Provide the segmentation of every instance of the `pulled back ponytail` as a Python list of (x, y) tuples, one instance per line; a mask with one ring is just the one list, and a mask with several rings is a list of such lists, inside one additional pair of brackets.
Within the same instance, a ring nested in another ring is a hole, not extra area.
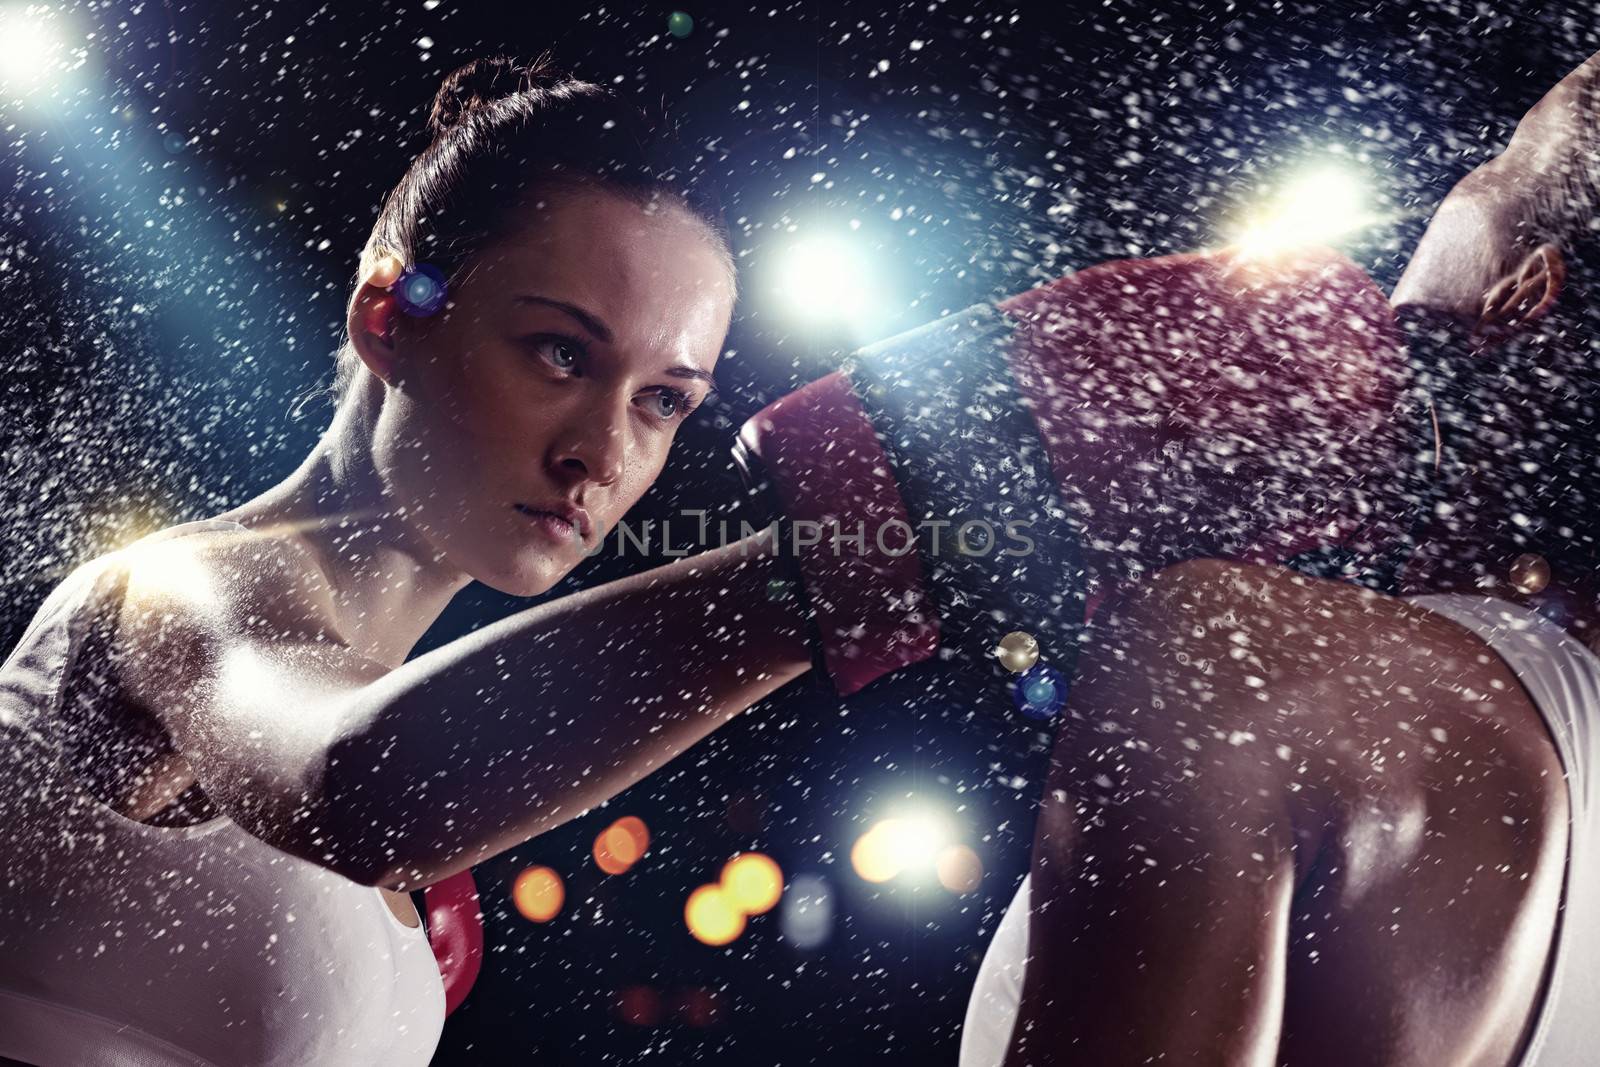
[[(711, 158), (680, 141), (665, 114), (648, 112), (612, 89), (568, 74), (547, 51), (529, 63), (498, 55), (473, 60), (446, 76), (431, 101), (426, 124), (433, 138), (386, 197), (363, 251), (357, 285), (379, 256), (394, 255), (407, 267), (424, 261), (439, 269), (452, 287), (475, 252), (511, 230), (531, 190), (562, 182), (593, 183), (644, 204), (666, 196), (680, 203), (705, 224), (733, 277), (734, 262), (718, 189), (706, 173)], [(364, 370), (348, 338), (338, 353), (333, 395), (341, 404)]]

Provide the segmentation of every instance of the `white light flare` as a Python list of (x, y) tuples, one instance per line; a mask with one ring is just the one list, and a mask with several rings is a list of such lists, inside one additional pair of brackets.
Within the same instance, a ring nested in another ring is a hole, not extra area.
[(15, 5), (0, 8), (0, 89), (12, 94), (25, 95), (41, 87), (53, 72), (61, 71), (66, 51), (54, 12), (39, 5)]
[(887, 820), (881, 825), (887, 837), (890, 856), (899, 868), (907, 873), (924, 874), (932, 870), (937, 856), (952, 837), (948, 822), (933, 812), (917, 812), (901, 818)]
[(1331, 163), (1317, 166), (1287, 181), (1276, 195), (1232, 233), (1232, 241), (1247, 258), (1259, 258), (1310, 245), (1327, 245), (1378, 220), (1367, 203), (1366, 182), (1361, 174), (1347, 167)]
[(852, 851), (851, 860), (857, 874), (868, 882), (885, 882), (906, 874), (920, 881), (933, 874), (938, 855), (955, 837), (950, 821), (943, 813), (932, 809), (917, 809), (880, 820), (858, 839)]
[(880, 298), (872, 271), (860, 249), (849, 241), (833, 236), (815, 236), (804, 239), (789, 249), (780, 262), (776, 277), (778, 294), (793, 315), (814, 323), (836, 323), (857, 327), (878, 306)]

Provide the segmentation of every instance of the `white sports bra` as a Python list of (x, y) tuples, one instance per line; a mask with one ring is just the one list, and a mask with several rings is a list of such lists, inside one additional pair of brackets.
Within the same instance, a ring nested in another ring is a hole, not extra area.
[[(105, 623), (117, 552), (80, 566), (50, 593), (0, 671), (0, 1055), (45, 1067), (208, 1065), (212, 1067), (296, 1067), (367, 1064), (420, 1067), (431, 1060), (445, 1020), (444, 986), (424, 929), (404, 926), (376, 888), (363, 886), (271, 847), (224, 816), (184, 828), (133, 822), (87, 794), (64, 760), (62, 705), (68, 692), (93, 694), (95, 665), (76, 662), (87, 632)], [(140, 543), (211, 529), (247, 528), (224, 520), (205, 520), (164, 530)]]

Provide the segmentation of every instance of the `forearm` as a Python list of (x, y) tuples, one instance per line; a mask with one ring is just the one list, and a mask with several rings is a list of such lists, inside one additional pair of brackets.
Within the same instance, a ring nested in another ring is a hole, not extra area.
[(811, 667), (803, 618), (791, 598), (769, 596), (769, 583), (787, 577), (783, 563), (772, 554), (771, 536), (758, 535), (530, 609), (419, 657), (363, 691), (359, 710), (329, 769), (329, 804), (348, 847), (376, 850), (374, 881), (397, 887), (427, 884), (553, 828), (624, 789)]

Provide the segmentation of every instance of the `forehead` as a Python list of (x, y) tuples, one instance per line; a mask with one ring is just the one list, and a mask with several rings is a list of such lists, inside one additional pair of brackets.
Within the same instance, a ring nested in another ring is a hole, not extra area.
[(617, 346), (661, 351), (662, 356), (685, 355), (702, 364), (716, 357), (732, 311), (733, 287), (725, 262), (708, 228), (679, 204), (666, 199), (647, 206), (603, 189), (560, 187), (535, 197), (519, 214), (519, 228), (483, 251), (468, 281), (476, 297), (514, 310), (517, 296), (536, 295), (580, 306), (609, 326)]

